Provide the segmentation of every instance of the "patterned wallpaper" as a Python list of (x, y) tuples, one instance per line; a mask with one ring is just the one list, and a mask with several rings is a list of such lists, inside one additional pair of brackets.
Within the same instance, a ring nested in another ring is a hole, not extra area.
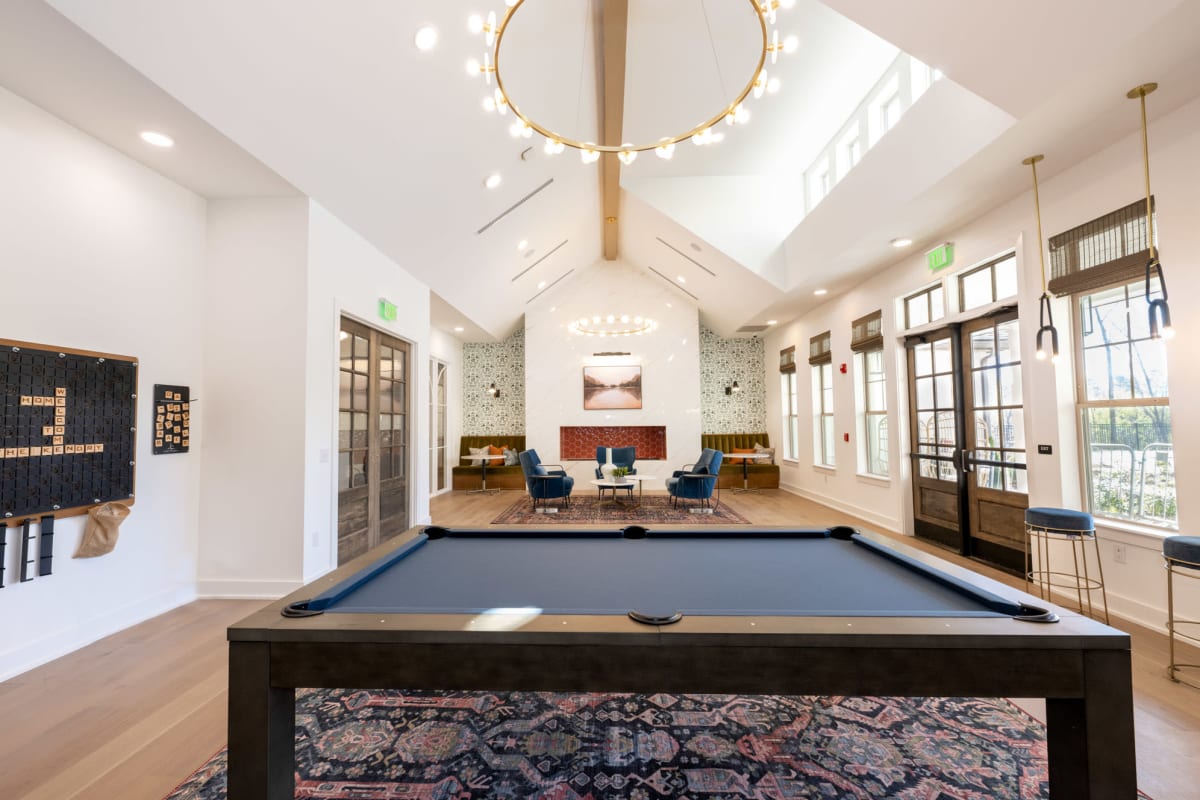
[[(525, 348), (524, 329), (518, 329), (508, 340), (498, 343), (463, 343), (462, 415), (462, 435), (525, 435)], [(498, 398), (490, 396), (485, 390), (494, 382), (501, 393)]]
[[(767, 431), (764, 357), (764, 341), (759, 337), (722, 339), (702, 325), (700, 329), (701, 411), (702, 433), (754, 433)], [(736, 379), (742, 391), (727, 396), (723, 390)]]

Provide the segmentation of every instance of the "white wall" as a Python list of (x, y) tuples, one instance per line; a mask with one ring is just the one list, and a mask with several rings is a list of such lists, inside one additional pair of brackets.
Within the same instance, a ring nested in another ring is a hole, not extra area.
[[(340, 317), (345, 315), (410, 343), (409, 419), (411, 447), (408, 456), (410, 525), (429, 520), (429, 409), (430, 290), (317, 203), (310, 202), (308, 219), (307, 348), (304, 366), (306, 382), (301, 461), (297, 464), (303, 474), (303, 577), (307, 581), (336, 566), (336, 474), (332, 454), (337, 452), (337, 352)], [(386, 298), (398, 307), (397, 320), (388, 322), (378, 315), (379, 298)]]
[[(835, 372), (835, 417), (838, 436), (836, 471), (812, 466), (811, 406), (807, 363), (799, 364), (801, 462), (781, 466), (781, 483), (793, 491), (850, 511), (886, 528), (911, 532), (911, 504), (907, 470), (908, 430), (903, 350), (895, 315), (895, 300), (937, 279), (926, 270), (922, 252), (914, 252), (860, 286), (772, 333), (766, 341), (767, 385), (778, 387), (776, 353), (792, 343), (803, 363), (811, 336), (831, 329), (834, 364), (854, 363), (849, 349), (850, 321), (882, 307), (883, 329), (891, 353), (886, 360), (890, 431), (891, 481), (882, 482), (855, 475), (856, 431), (851, 369), (845, 376)], [(938, 239), (955, 242), (955, 271), (1016, 248), (1021, 285), (1019, 297), (1031, 505), (1079, 507), (1078, 449), (1075, 426), (1072, 346), (1068, 300), (1057, 300), (1054, 309), (1064, 357), (1058, 367), (1033, 359), (1041, 284), (1031, 190), (959, 229), (944, 232)], [(1180, 533), (1194, 534), (1200, 515), (1195, 490), (1200, 484), (1200, 415), (1186, 413), (1192, 397), (1200, 396), (1200, 376), (1187, 345), (1200, 333), (1200, 315), (1190, 312), (1188, 299), (1200, 296), (1200, 273), (1195, 264), (1200, 248), (1200, 181), (1200, 101), (1195, 101), (1150, 125), (1152, 184), (1156, 199), (1160, 248), (1178, 336), (1168, 347)], [(1138, 199), (1144, 192), (1139, 132), (1040, 183), (1042, 222), (1047, 235), (1066, 230)], [(1102, 522), (1098, 527), (1112, 610), (1148, 625), (1161, 627), (1165, 614), (1165, 584), (1161, 564), (1161, 532)], [(781, 408), (778, 388), (768, 389), (768, 425), (773, 441), (781, 441)], [(1184, 602), (1200, 610), (1200, 586), (1183, 589)], [(1128, 546), (1127, 564), (1115, 562), (1113, 544)], [(1036, 443), (1053, 444), (1054, 455), (1036, 455)], [(842, 432), (851, 432), (851, 443), (841, 442)], [(1053, 153), (1047, 153), (1046, 168), (1052, 165)]]
[[(545, 295), (525, 310), (526, 443), (547, 463), (562, 463), (579, 483), (594, 478), (595, 462), (560, 462), (559, 426), (667, 426), (667, 461), (638, 460), (638, 472), (666, 478), (671, 470), (695, 460), (700, 452), (699, 320), (697, 310), (687, 298), (625, 262), (604, 262), (585, 270), (562, 291)], [(639, 410), (583, 410), (582, 367), (605, 364), (640, 364), (643, 368), (643, 408)], [(648, 335), (611, 338), (577, 336), (566, 329), (570, 321), (581, 317), (609, 313), (649, 316), (659, 322), (658, 330)], [(631, 356), (594, 358), (593, 352), (628, 351)]]
[(198, 586), (201, 596), (277, 597), (297, 587), (302, 575), (305, 498), (304, 467), (305, 379), (308, 202), (303, 197), (215, 201), (209, 206), (208, 255), (203, 284), (205, 323), (204, 331), (206, 388), (197, 405), (207, 433), (205, 460), (200, 483), (201, 498)]
[[(207, 393), (201, 365), (202, 330), (201, 276), (205, 250), (205, 201), (8, 92), (0, 88), (0, 323), (5, 338), (133, 356), (139, 360), (138, 428), (150, 430), (153, 383), (189, 384), (194, 398)], [(72, 560), (86, 517), (67, 518), (57, 522), (53, 575), (18, 584), (19, 528), (8, 531), (6, 586), (0, 593), (0, 681), (193, 598), (200, 472), (207, 425), (193, 417), (190, 454), (151, 456), (151, 436), (137, 436), (136, 500), (114, 553), (95, 559)]]

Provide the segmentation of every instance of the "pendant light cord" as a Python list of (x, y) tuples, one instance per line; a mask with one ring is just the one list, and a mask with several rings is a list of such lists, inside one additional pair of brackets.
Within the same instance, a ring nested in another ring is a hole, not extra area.
[(1150, 255), (1152, 262), (1157, 260), (1152, 212), (1150, 173), (1148, 150), (1148, 137), (1145, 90), (1140, 88), (1138, 92), (1140, 99), (1145, 180), (1147, 227)]

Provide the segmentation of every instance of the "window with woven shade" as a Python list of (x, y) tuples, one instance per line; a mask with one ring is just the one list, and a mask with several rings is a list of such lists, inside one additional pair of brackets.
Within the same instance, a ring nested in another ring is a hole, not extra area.
[(1124, 207), (1049, 238), (1049, 249), (1051, 273), (1048, 288), (1054, 295), (1079, 294), (1120, 283), (1125, 283), (1144, 277), (1149, 255), (1145, 200), (1138, 200)]
[(780, 373), (794, 373), (796, 369), (795, 352), (797, 348), (793, 345), (780, 351), (779, 366)]
[(831, 344), (831, 331), (826, 331), (810, 339), (810, 348), (809, 361), (810, 365), (828, 363), (832, 363)]
[(851, 350), (855, 352), (860, 352), (882, 347), (883, 342), (882, 331), (882, 313), (880, 309), (852, 321)]

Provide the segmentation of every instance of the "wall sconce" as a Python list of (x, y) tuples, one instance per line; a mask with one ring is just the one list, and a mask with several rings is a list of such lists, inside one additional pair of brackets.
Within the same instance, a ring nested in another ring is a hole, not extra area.
[(487, 394), (494, 398), (500, 398), (500, 391), (494, 382), (485, 390)]
[[(1150, 339), (1170, 339), (1174, 336), (1167, 299), (1167, 288), (1155, 244), (1148, 150), (1148, 139), (1145, 97), (1157, 89), (1159, 84), (1151, 82), (1131, 89), (1126, 96), (1140, 101), (1146, 199), (1146, 220), (1149, 249), (1149, 259), (1147, 263), (1145, 275), (1145, 294), (1148, 304)], [(1161, 298), (1150, 299), (1152, 280), (1156, 276), (1161, 290)]]
[(734, 380), (731, 385), (727, 385), (725, 388), (725, 395), (731, 395), (741, 391), (738, 381)]

